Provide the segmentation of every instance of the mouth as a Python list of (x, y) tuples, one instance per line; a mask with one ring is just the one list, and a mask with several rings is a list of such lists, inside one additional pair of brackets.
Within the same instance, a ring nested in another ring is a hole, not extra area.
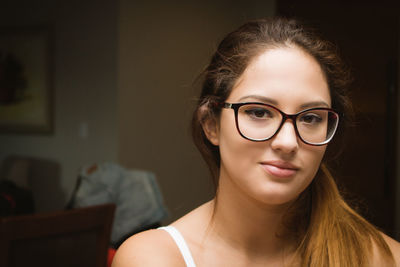
[(273, 176), (281, 178), (288, 178), (292, 177), (298, 172), (300, 168), (288, 162), (284, 161), (267, 161), (263, 162), (260, 162), (261, 167), (268, 173)]

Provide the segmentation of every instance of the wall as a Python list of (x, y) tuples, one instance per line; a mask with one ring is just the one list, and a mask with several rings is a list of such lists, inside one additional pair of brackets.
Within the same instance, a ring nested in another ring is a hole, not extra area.
[(119, 8), (119, 58), (118, 86), (119, 90), (118, 101), (118, 156), (121, 163), (126, 167), (150, 170), (156, 173), (171, 215), (170, 220), (176, 219), (212, 197), (212, 186), (207, 169), (191, 140), (189, 126), (193, 106), (198, 92), (193, 85), (193, 81), (207, 63), (213, 50), (224, 35), (249, 19), (268, 16), (274, 14), (274, 1), (249, 1), (241, 3), (234, 1), (177, 1), (150, 1), (146, 2), (138, 1), (121, 0)]
[[(53, 29), (54, 41), (54, 52), (53, 56), (54, 68), (54, 116), (55, 126), (53, 135), (32, 135), (28, 134), (20, 135), (0, 135), (0, 159), (12, 154), (37, 157), (57, 161), (61, 166), (60, 185), (63, 195), (49, 201), (50, 208), (54, 209), (62, 207), (68, 198), (75, 184), (79, 168), (83, 165), (94, 162), (111, 161), (117, 161), (117, 124), (116, 120), (117, 92), (116, 88), (117, 36), (117, 5), (115, 1), (97, 1), (93, 0), (85, 1), (67, 0), (49, 1), (24, 1), (19, 0), (3, 2), (0, 11), (0, 27), (14, 26), (45, 25)], [(81, 136), (79, 131), (82, 126), (87, 128), (87, 137)]]

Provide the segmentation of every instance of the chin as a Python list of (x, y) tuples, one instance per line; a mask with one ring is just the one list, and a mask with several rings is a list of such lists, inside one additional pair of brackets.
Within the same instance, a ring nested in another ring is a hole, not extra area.
[(292, 203), (298, 197), (300, 193), (286, 192), (281, 192), (283, 191), (277, 192), (272, 192), (270, 191), (263, 194), (256, 199), (263, 204), (268, 205), (284, 205)]

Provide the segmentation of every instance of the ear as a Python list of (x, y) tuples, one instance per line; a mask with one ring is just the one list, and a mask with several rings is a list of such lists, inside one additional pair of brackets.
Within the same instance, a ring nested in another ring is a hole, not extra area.
[(213, 145), (218, 146), (219, 144), (219, 129), (218, 124), (215, 118), (207, 105), (208, 104), (204, 104), (199, 108), (198, 113), (198, 117), (200, 120), (201, 125), (204, 132), (207, 138)]
[(217, 123), (214, 118), (211, 118), (209, 117), (202, 122), (202, 127), (205, 134), (207, 138), (213, 145), (218, 146), (219, 144), (219, 128)]

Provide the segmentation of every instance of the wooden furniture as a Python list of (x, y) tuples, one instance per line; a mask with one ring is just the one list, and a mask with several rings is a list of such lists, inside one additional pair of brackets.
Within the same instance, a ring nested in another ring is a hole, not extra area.
[(104, 204), (104, 205), (47, 213), (0, 218), (0, 266), (4, 267), (37, 266), (45, 267), (50, 266), (67, 267), (105, 267), (107, 259), (107, 252), (109, 244), (112, 224), (115, 208), (115, 204)]

